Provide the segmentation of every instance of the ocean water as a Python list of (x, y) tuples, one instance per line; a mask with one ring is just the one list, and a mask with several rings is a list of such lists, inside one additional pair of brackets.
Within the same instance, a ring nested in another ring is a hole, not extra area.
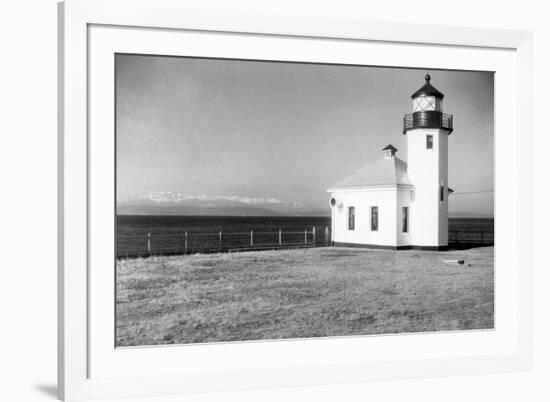
[[(263, 248), (268, 247), (309, 245), (324, 246), (329, 245), (330, 217), (251, 217), (229, 216), (169, 216), (137, 215), (119, 215), (116, 220), (117, 248), (117, 257), (153, 254), (177, 254), (186, 252), (208, 252), (233, 250), (252, 247)], [(456, 241), (466, 243), (489, 243), (493, 241), (494, 222), (493, 218), (449, 218), (449, 238), (451, 242)], [(315, 239), (312, 233), (315, 227)]]

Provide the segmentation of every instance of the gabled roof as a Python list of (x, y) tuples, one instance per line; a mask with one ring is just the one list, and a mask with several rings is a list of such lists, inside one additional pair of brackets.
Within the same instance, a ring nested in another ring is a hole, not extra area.
[(341, 189), (359, 187), (372, 187), (394, 185), (412, 186), (408, 178), (407, 171), (407, 163), (396, 157), (391, 158), (384, 158), (372, 164), (367, 165), (359, 169), (356, 173), (332, 186), (328, 189)]
[(443, 99), (444, 95), (438, 90), (430, 84), (430, 80), (431, 78), (429, 74), (426, 74), (425, 79), (425, 85), (423, 86), (414, 93), (411, 97), (411, 98), (415, 98), (422, 95), (427, 96), (434, 96), (438, 98)]
[(384, 148), (383, 147), (382, 151), (389, 150), (393, 151), (394, 153), (399, 150), (393, 146), (394, 145), (389, 144)]

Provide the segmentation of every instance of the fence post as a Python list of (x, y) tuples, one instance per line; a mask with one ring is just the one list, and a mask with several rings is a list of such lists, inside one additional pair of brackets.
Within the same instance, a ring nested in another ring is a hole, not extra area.
[(329, 231), (328, 226), (326, 226), (325, 233), (325, 242), (328, 247), (329, 244)]
[(253, 246), (253, 230), (251, 230), (250, 233), (250, 246)]
[(307, 244), (307, 228), (304, 232), (304, 244)]
[(219, 231), (219, 248), (221, 252), (222, 249), (222, 231)]
[(282, 232), (279, 228), (278, 236), (279, 235), (278, 241), (280, 246), (281, 244), (282, 246)]
[(312, 230), (313, 243), (313, 247), (315, 247), (316, 243), (316, 230), (315, 225)]
[(151, 234), (149, 231), (147, 234), (147, 251), (150, 256), (151, 253)]
[(185, 249), (185, 254), (189, 253), (188, 252), (188, 236), (187, 232), (184, 233), (185, 241), (184, 239)]

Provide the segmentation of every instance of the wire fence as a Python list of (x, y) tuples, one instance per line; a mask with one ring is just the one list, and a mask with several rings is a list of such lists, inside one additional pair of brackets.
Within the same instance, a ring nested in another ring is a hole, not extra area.
[(252, 230), (245, 232), (226, 232), (222, 231), (214, 232), (146, 233), (140, 235), (130, 234), (117, 234), (117, 258), (128, 258), (158, 255), (170, 255), (202, 253), (227, 252), (292, 248), (315, 247), (325, 247), (330, 245), (330, 231), (328, 226), (321, 230), (315, 227), (301, 231), (256, 231)]
[[(329, 227), (321, 228), (312, 227), (311, 229), (288, 231), (256, 231), (252, 230), (245, 232), (195, 232), (165, 233), (121, 234), (117, 235), (117, 258), (132, 258), (159, 255), (170, 255), (225, 252), (315, 247), (326, 247), (331, 246), (331, 236)], [(494, 232), (485, 230), (450, 230), (448, 237), (448, 245), (494, 245)]]
[(494, 245), (494, 231), (482, 230), (458, 230), (456, 231), (449, 231), (448, 238), (448, 244), (467, 245)]

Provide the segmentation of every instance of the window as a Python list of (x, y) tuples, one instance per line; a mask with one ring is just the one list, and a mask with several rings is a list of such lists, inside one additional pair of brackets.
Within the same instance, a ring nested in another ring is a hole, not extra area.
[(408, 207), (403, 207), (402, 210), (402, 232), (404, 233), (408, 233), (408, 218), (409, 216), (408, 211)]
[(433, 135), (427, 135), (426, 138), (426, 149), (433, 149)]
[(371, 206), (371, 231), (378, 231), (378, 208), (377, 206), (373, 206), (372, 208)]
[(438, 103), (436, 98), (432, 96), (420, 96), (418, 97), (413, 99), (413, 110), (414, 112), (425, 111), (430, 111), (439, 110), (438, 107)]
[(355, 228), (355, 207), (349, 207), (348, 212), (348, 230), (354, 230)]
[(442, 185), (440, 187), (440, 202), (446, 201), (445, 200), (444, 194), (445, 190), (445, 187), (446, 186)]

